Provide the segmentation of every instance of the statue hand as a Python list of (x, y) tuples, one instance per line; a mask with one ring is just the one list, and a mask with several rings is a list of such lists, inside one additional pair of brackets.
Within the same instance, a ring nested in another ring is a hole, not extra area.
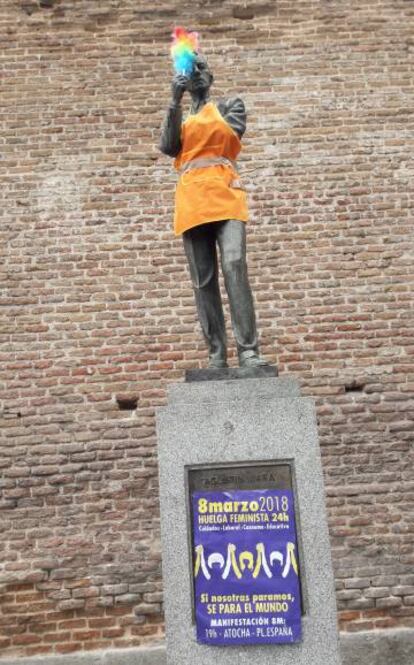
[(172, 96), (174, 104), (178, 104), (180, 103), (185, 92), (187, 88), (188, 82), (188, 76), (181, 74), (176, 74), (173, 79), (172, 84)]

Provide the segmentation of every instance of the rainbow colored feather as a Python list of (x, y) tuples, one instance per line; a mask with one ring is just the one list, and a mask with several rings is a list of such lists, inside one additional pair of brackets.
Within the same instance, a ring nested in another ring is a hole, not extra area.
[(187, 32), (183, 27), (175, 27), (173, 33), (173, 43), (171, 47), (171, 54), (173, 61), (174, 68), (176, 73), (183, 74), (187, 76), (191, 75), (194, 66), (194, 62), (199, 46), (199, 36), (197, 32)]

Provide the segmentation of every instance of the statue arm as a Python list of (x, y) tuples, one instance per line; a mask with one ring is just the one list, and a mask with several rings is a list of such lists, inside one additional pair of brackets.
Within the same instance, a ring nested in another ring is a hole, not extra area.
[(160, 143), (159, 147), (162, 153), (175, 158), (179, 153), (181, 149), (181, 136), (182, 114), (182, 110), (179, 104), (172, 103), (169, 107), (163, 125)]
[(165, 154), (172, 157), (176, 157), (179, 153), (182, 147), (181, 138), (182, 114), (181, 101), (188, 85), (188, 77), (183, 74), (176, 74), (173, 79), (171, 84), (172, 100), (167, 112), (162, 131), (159, 149)]
[(246, 129), (246, 125), (247, 119), (245, 106), (243, 100), (238, 97), (237, 97), (219, 101), (218, 105), (218, 109), (223, 117), (235, 132), (236, 131), (240, 138), (242, 137)]

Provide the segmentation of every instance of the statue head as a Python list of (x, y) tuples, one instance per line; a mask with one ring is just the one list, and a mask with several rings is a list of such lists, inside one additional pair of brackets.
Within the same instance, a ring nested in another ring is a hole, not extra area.
[(213, 76), (209, 68), (206, 58), (198, 53), (195, 59), (193, 70), (189, 79), (187, 89), (191, 94), (196, 95), (205, 96), (208, 92), (213, 81)]

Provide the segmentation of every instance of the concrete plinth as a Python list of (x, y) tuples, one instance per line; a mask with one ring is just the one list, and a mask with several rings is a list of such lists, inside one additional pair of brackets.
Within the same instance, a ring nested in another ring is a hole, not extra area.
[[(215, 665), (219, 664), (302, 665), (340, 665), (333, 578), (325, 511), (324, 490), (313, 400), (300, 396), (298, 385), (292, 378), (265, 378), (255, 379), (208, 381), (179, 384), (170, 387), (168, 406), (160, 410), (157, 417), (163, 561), (168, 665)], [(224, 465), (269, 463), (271, 462), (290, 463), (293, 474), (300, 557), (300, 567), (304, 611), (302, 641), (296, 644), (222, 647), (201, 645), (196, 642), (192, 608), (192, 563), (189, 542), (187, 471), (189, 467)]]

